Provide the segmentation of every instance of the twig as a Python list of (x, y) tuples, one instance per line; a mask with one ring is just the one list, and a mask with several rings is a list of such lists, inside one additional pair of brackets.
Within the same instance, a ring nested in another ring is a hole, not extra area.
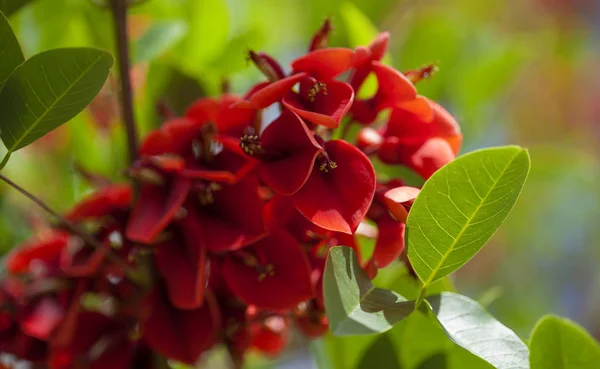
[(120, 99), (121, 110), (126, 129), (128, 146), (129, 158), (130, 163), (134, 162), (137, 156), (137, 144), (138, 140), (136, 127), (133, 110), (132, 88), (131, 84), (130, 69), (129, 50), (127, 34), (127, 0), (111, 0), (111, 7), (113, 15), (115, 31), (115, 38), (117, 47), (120, 83), (121, 84)]
[[(73, 233), (80, 237), (88, 244), (96, 249), (102, 249), (105, 247), (101, 244), (87, 232), (75, 224), (69, 221), (61, 215), (52, 209), (45, 203), (5, 176), (0, 173), (0, 179), (15, 189), (59, 221), (64, 226)], [(109, 260), (127, 271), (129, 267), (120, 257), (109, 250), (106, 255)]]

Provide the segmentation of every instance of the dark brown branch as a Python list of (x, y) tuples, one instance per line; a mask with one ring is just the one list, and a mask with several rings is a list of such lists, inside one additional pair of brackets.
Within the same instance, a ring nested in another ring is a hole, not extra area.
[[(12, 187), (37, 205), (51, 215), (70, 231), (84, 240), (84, 242), (97, 249), (101, 249), (105, 247), (92, 236), (83, 229), (66, 219), (61, 215), (52, 209), (45, 203), (2, 174), (0, 174), (0, 179)], [(129, 267), (120, 257), (112, 252), (108, 252), (106, 255), (109, 260), (119, 266), (127, 270)]]
[(136, 127), (133, 110), (132, 85), (131, 87), (130, 67), (129, 50), (127, 34), (127, 0), (110, 0), (113, 15), (115, 31), (115, 37), (118, 55), (117, 55), (121, 88), (120, 95), (120, 102), (122, 115), (126, 130), (129, 156), (129, 162), (133, 163), (137, 156), (137, 144), (138, 140)]

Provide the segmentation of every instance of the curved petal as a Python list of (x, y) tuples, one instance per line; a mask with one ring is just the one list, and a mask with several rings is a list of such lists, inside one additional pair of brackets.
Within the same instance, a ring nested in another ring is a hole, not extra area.
[(385, 214), (376, 220), (379, 230), (376, 244), (373, 253), (372, 258), (377, 268), (381, 268), (385, 267), (398, 258), (404, 250), (405, 246), (404, 242), (405, 224), (397, 221), (388, 214)]
[[(242, 260), (233, 255), (226, 258), (223, 265), (223, 271), (225, 279), (233, 293), (248, 304), (254, 305), (259, 308), (277, 310), (291, 308), (312, 297), (314, 292), (311, 283), (309, 261), (300, 244), (287, 232), (281, 230), (273, 232), (267, 237), (259, 241), (244, 251), (255, 254), (261, 266), (250, 266)], [(260, 271), (261, 267), (272, 272)]]
[(322, 171), (316, 165), (306, 184), (293, 197), (294, 204), (300, 213), (313, 223), (325, 229), (351, 234), (355, 231), (367, 212), (374, 196), (375, 190), (375, 174), (372, 164), (366, 155), (350, 144), (341, 140), (334, 140), (326, 143), (324, 148), (331, 161), (336, 162), (336, 167), (326, 172)]
[(168, 186), (162, 185), (145, 184), (141, 188), (139, 198), (133, 209), (127, 225), (126, 236), (131, 240), (144, 243), (151, 243), (160, 232), (165, 229), (185, 200), (191, 188), (191, 180), (182, 177), (176, 176), (171, 181)]
[(412, 82), (400, 72), (393, 68), (377, 62), (372, 62), (372, 69), (376, 76), (378, 81), (378, 89), (376, 94), (373, 98), (376, 103), (375, 106), (378, 111), (388, 108), (394, 107), (401, 102), (415, 99), (417, 95), (416, 89)]
[(257, 176), (248, 175), (234, 185), (224, 185), (221, 190), (214, 192), (214, 202), (203, 205), (199, 203), (189, 206), (195, 206), (204, 238), (203, 244), (210, 252), (221, 252), (235, 250), (246, 246), (263, 237), (266, 232), (262, 216), (262, 201), (258, 195), (259, 183)]
[(189, 209), (186, 217), (179, 221), (174, 229), (176, 233), (173, 238), (157, 246), (155, 256), (156, 266), (165, 281), (170, 301), (174, 307), (181, 309), (194, 309), (203, 304), (206, 279), (206, 248), (201, 244), (202, 236), (202, 230), (197, 218), (193, 215), (193, 210)]
[(74, 208), (69, 211), (65, 217), (70, 220), (77, 221), (89, 218), (95, 218), (109, 215), (116, 210), (125, 210), (129, 208), (131, 204), (132, 196), (131, 186), (128, 184), (113, 184), (105, 187), (84, 198)]
[(253, 106), (260, 109), (265, 108), (278, 101), (287, 93), (291, 91), (292, 87), (302, 79), (307, 76), (306, 73), (297, 73), (293, 75), (265, 85), (255, 91), (250, 97), (250, 101)]
[(280, 194), (290, 195), (298, 191), (304, 184), (312, 171), (315, 159), (322, 150), (321, 146), (316, 142), (312, 133), (297, 115), (290, 111), (285, 111), (266, 128), (261, 136), (261, 144), (264, 150), (277, 153), (281, 155), (274, 160), (268, 160), (262, 161), (259, 167), (260, 176), (264, 183)]
[(20, 273), (25, 273), (30, 272), (30, 263), (34, 260), (39, 260), (50, 266), (58, 266), (62, 250), (68, 246), (69, 234), (64, 231), (53, 230), (47, 234), (43, 234), (43, 238), (29, 241), (10, 252), (6, 257), (5, 264), (8, 271), (15, 274)]
[(180, 310), (169, 304), (164, 292), (156, 288), (148, 298), (147, 303), (151, 310), (142, 327), (143, 339), (152, 349), (171, 359), (189, 364), (193, 364), (204, 350), (208, 349), (215, 343), (221, 324), (219, 310), (213, 295), (207, 294), (206, 299), (207, 303), (197, 309), (189, 310)]
[(307, 83), (301, 84), (300, 94), (290, 93), (285, 96), (282, 101), (285, 107), (312, 123), (324, 126), (328, 128), (337, 128), (341, 120), (348, 112), (352, 106), (354, 99), (354, 91), (351, 86), (346, 83), (337, 81), (331, 81), (326, 84), (326, 92), (319, 92), (312, 102), (304, 99), (303, 96), (308, 96), (308, 90), (312, 89), (314, 84), (307, 79)]
[(303, 56), (293, 61), (291, 65), (295, 72), (306, 72), (321, 82), (325, 82), (329, 81), (352, 67), (355, 60), (355, 54), (353, 50), (345, 48), (327, 48), (320, 49), (310, 52)]
[(407, 146), (401, 145), (400, 156), (403, 164), (414, 170), (425, 179), (427, 179), (443, 166), (456, 158), (456, 156), (451, 146), (446, 140), (439, 138), (434, 138), (427, 140), (424, 144), (417, 146)]
[(408, 210), (416, 198), (420, 191), (420, 189), (409, 186), (399, 186), (386, 191), (383, 196), (383, 201), (396, 220), (400, 222), (405, 222), (408, 215)]

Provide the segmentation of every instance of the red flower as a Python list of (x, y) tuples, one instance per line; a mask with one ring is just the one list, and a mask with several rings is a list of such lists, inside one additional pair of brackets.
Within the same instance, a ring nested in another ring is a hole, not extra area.
[(170, 229), (169, 238), (156, 246), (155, 260), (157, 268), (164, 280), (171, 304), (175, 307), (181, 309), (193, 309), (198, 307), (204, 302), (204, 291), (205, 287), (207, 262), (206, 257), (206, 248), (202, 243), (202, 227), (193, 209), (188, 209), (185, 217), (176, 221)]
[(269, 236), (245, 249), (226, 256), (223, 265), (223, 275), (232, 292), (246, 303), (254, 305), (262, 309), (270, 309), (275, 310), (288, 309), (312, 297), (314, 292), (310, 280), (310, 272), (308, 260), (300, 244), (287, 232), (281, 230), (271, 232)]
[(353, 146), (342, 140), (333, 140), (324, 144), (324, 152), (320, 155), (309, 179), (299, 192), (293, 195), (293, 200), (296, 207), (306, 218), (316, 225), (329, 230), (350, 234), (354, 232), (364, 217), (372, 201), (375, 190), (375, 173), (372, 165), (367, 156)]
[(116, 184), (109, 185), (95, 192), (78, 203), (65, 217), (70, 220), (78, 221), (90, 218), (96, 218), (106, 216), (118, 211), (125, 211), (130, 208), (132, 196), (131, 189), (129, 184)]
[(199, 99), (192, 103), (185, 113), (185, 117), (192, 120), (201, 126), (211, 122), (215, 124), (219, 134), (238, 138), (243, 134), (246, 127), (253, 125), (256, 118), (257, 112), (255, 109), (234, 104), (242, 99), (232, 95), (222, 95), (219, 99), (203, 98)]
[(262, 161), (258, 168), (262, 181), (276, 192), (287, 195), (297, 192), (304, 184), (312, 171), (316, 157), (322, 150), (302, 120), (295, 114), (289, 111), (284, 111), (279, 117), (266, 127), (260, 138), (256, 135), (245, 135), (241, 140), (241, 146), (247, 154)]
[(459, 126), (454, 118), (441, 106), (430, 100), (423, 98), (433, 111), (433, 117), (429, 120), (425, 120), (411, 109), (398, 108), (393, 111), (387, 126), (383, 134), (384, 139), (378, 152), (380, 159), (386, 163), (391, 164), (401, 163), (418, 172), (423, 178), (427, 179), (439, 168), (455, 158), (460, 148), (462, 137)]
[(44, 234), (39, 238), (30, 241), (13, 250), (6, 258), (4, 262), (8, 271), (14, 274), (31, 273), (35, 273), (38, 277), (55, 275), (59, 271), (60, 259), (63, 250), (67, 247), (69, 239), (69, 234), (64, 231), (53, 230)]
[(141, 327), (143, 339), (150, 347), (168, 358), (192, 365), (202, 352), (212, 346), (216, 341), (221, 322), (218, 306), (210, 294), (206, 296), (206, 303), (200, 307), (192, 310), (181, 310), (176, 308), (169, 303), (164, 292), (158, 287), (149, 296), (147, 302), (150, 312), (148, 317)]

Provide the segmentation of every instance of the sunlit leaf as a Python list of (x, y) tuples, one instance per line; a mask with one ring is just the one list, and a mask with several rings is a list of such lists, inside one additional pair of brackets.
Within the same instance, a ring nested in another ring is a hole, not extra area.
[(353, 250), (347, 247), (335, 247), (330, 250), (326, 264), (323, 285), (326, 309), (331, 331), (337, 336), (367, 334), (387, 331), (396, 323), (410, 314), (414, 307), (414, 303), (407, 301), (401, 296), (391, 291), (374, 287), (366, 274), (362, 269)]
[(531, 354), (530, 359), (531, 369), (596, 369), (600, 364), (600, 345), (582, 327), (567, 319), (549, 315), (542, 318), (536, 325), (533, 331), (530, 344)]
[(154, 23), (140, 38), (136, 43), (134, 48), (135, 52), (134, 62), (143, 62), (152, 61), (166, 52), (185, 36), (187, 31), (187, 27), (185, 23), (181, 21), (165, 21)]
[(227, 5), (224, 0), (213, 0), (209, 1), (190, 1), (185, 4), (185, 8), (188, 25), (188, 32), (183, 45), (183, 55), (179, 56), (183, 65), (187, 71), (197, 70), (199, 65), (204, 65), (218, 57), (227, 45), (229, 30), (229, 19)]
[(8, 20), (5, 16), (0, 13), (0, 50), (2, 50), (0, 53), (0, 89), (1, 89), (8, 77), (13, 72), (15, 68), (24, 62), (24, 57), (21, 49)]
[(8, 16), (17, 11), (21, 8), (29, 3), (33, 2), (33, 0), (0, 0), (0, 11), (6, 15), (7, 16)]
[(407, 231), (408, 255), (412, 266), (426, 288), (433, 282), (457, 270), (477, 253), (503, 222), (519, 196), (530, 168), (529, 152), (517, 146), (506, 146), (475, 151), (458, 158), (435, 173), (425, 184), (411, 209), (407, 222)]
[(72, 48), (51, 50), (34, 56), (17, 68), (7, 81), (0, 95), (0, 109), (3, 113), (0, 117), (1, 138), (10, 153), (26, 146), (62, 124), (70, 120), (88, 105), (99, 91), (105, 82), (113, 62), (112, 56), (108, 53), (100, 50), (87, 48)]
[(480, 306), (477, 302), (459, 294), (446, 292), (439, 295), (428, 297), (427, 300), (430, 304), (434, 313), (450, 339), (455, 343), (488, 362), (498, 369), (529, 369), (529, 351), (526, 345), (515, 333), (495, 319)]

